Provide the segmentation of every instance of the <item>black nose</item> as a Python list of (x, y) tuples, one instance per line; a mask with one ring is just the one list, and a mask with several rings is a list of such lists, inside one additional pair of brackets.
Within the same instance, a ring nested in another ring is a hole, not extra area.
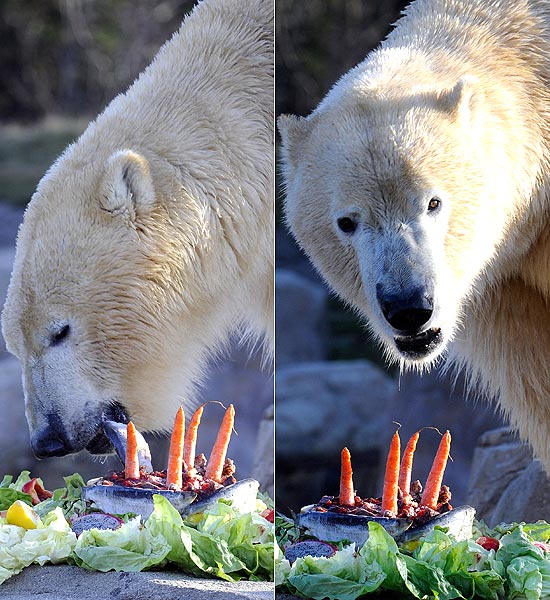
[(406, 295), (394, 295), (384, 294), (382, 287), (378, 283), (377, 288), (377, 298), (385, 318), (392, 327), (401, 333), (414, 334), (418, 332), (422, 326), (429, 321), (433, 313), (433, 301), (431, 297), (427, 295), (425, 290), (418, 290)]
[(70, 444), (64, 436), (64, 435), (49, 427), (47, 427), (31, 435), (31, 447), (36, 458), (40, 459), (55, 456), (63, 456), (72, 452), (72, 448)]

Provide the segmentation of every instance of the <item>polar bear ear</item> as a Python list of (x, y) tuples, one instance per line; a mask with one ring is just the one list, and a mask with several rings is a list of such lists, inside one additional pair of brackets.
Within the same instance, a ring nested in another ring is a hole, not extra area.
[(442, 109), (454, 115), (461, 121), (465, 123), (471, 122), (474, 112), (481, 102), (483, 97), (483, 93), (479, 86), (478, 80), (474, 76), (466, 75), (457, 81), (457, 83), (450, 89), (444, 91), (438, 98), (438, 102)]
[(298, 160), (303, 142), (307, 135), (308, 129), (308, 121), (303, 117), (299, 117), (292, 115), (281, 115), (277, 120), (278, 129), (283, 143), (281, 148), (283, 160), (288, 170), (294, 171), (297, 165)]
[(107, 162), (104, 176), (100, 201), (102, 209), (114, 215), (120, 214), (134, 221), (140, 213), (152, 207), (155, 202), (155, 194), (147, 160), (142, 156), (130, 150), (121, 150), (111, 155)]

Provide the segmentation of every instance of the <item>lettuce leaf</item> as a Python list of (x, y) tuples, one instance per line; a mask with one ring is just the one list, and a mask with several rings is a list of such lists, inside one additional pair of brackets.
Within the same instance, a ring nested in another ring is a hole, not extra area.
[[(123, 515), (124, 523), (117, 530), (102, 530), (94, 529), (83, 532), (77, 539), (67, 520), (90, 509), (81, 496), (84, 481), (78, 473), (65, 478), (65, 487), (54, 490), (52, 497), (33, 507), (43, 521), (34, 531), (7, 524), (6, 520), (0, 517), (0, 583), (32, 563), (43, 564), (47, 562), (70, 562), (87, 569), (102, 571), (114, 570), (132, 572), (163, 566), (168, 563), (197, 576), (211, 576), (233, 581), (243, 578), (269, 580), (273, 578), (274, 564), (274, 526), (257, 512), (266, 508), (266, 502), (258, 500), (258, 511), (242, 514), (223, 499), (203, 513), (191, 515), (185, 521), (169, 502), (160, 495), (154, 497), (154, 511), (144, 525), (135, 515)], [(0, 483), (0, 503), (4, 492), (9, 507), (14, 499), (20, 499), (21, 488), (30, 478), (30, 472), (24, 471), (16, 480), (8, 474)]]
[(264, 519), (255, 513), (241, 514), (229, 505), (221, 501), (204, 513), (192, 515), (185, 522), (174, 507), (162, 496), (154, 495), (154, 510), (145, 523), (145, 528), (155, 535), (162, 535), (171, 547), (166, 559), (186, 572), (202, 576), (206, 574), (231, 581), (239, 580), (244, 577), (255, 579), (273, 579), (274, 528)]
[(0, 483), (0, 510), (7, 510), (14, 501), (20, 500), (32, 506), (32, 499), (29, 494), (22, 492), (22, 486), (30, 480), (30, 471), (23, 471), (13, 483), (13, 475), (5, 475)]
[(76, 565), (92, 570), (96, 570), (104, 572), (112, 570), (130, 572), (136, 572), (156, 566), (161, 565), (170, 551), (170, 547), (162, 535), (154, 535), (148, 530), (142, 526), (140, 518), (136, 517), (125, 523), (115, 530), (106, 530), (92, 529), (84, 531), (79, 537), (74, 550), (73, 557)]
[[(337, 552), (330, 558), (303, 557), (296, 560), (292, 565), (281, 555), (276, 562), (276, 584), (304, 597), (352, 600), (369, 593), (386, 591), (395, 593), (398, 598), (411, 598), (445, 600), (480, 598), (491, 600), (499, 600), (505, 597), (505, 579), (496, 568), (506, 575), (502, 561), (495, 559), (495, 551), (486, 551), (472, 540), (458, 542), (443, 530), (436, 528), (420, 540), (413, 551), (399, 548), (394, 539), (378, 523), (370, 522), (369, 527), (369, 539), (357, 553), (353, 544)], [(518, 580), (517, 588), (523, 584)]]
[(87, 507), (86, 503), (82, 498), (82, 489), (85, 485), (84, 480), (77, 472), (69, 476), (64, 477), (65, 487), (54, 490), (52, 497), (36, 505), (34, 509), (42, 519), (45, 515), (59, 507), (63, 510), (64, 514), (69, 517), (83, 513)]
[(35, 529), (27, 530), (14, 525), (0, 524), (0, 583), (13, 575), (18, 573), (24, 568), (34, 563), (42, 565), (48, 562), (56, 563), (68, 561), (76, 544), (76, 536), (72, 531), (60, 508), (57, 508), (48, 515), (40, 527)]

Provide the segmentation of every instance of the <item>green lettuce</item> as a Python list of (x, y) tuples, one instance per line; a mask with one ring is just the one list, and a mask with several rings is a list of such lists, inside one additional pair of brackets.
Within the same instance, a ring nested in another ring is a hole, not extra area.
[[(202, 513), (189, 516), (184, 520), (174, 507), (162, 496), (154, 495), (154, 511), (145, 523), (133, 515), (122, 515), (124, 522), (117, 530), (86, 530), (77, 539), (67, 519), (91, 510), (81, 496), (84, 483), (80, 475), (74, 474), (65, 478), (65, 486), (54, 491), (52, 497), (36, 505), (34, 509), (41, 518), (39, 526), (31, 531), (8, 523), (0, 516), (0, 584), (32, 563), (59, 562), (73, 563), (84, 568), (102, 571), (112, 570), (134, 572), (170, 564), (190, 574), (215, 577), (235, 581), (243, 578), (269, 580), (273, 578), (274, 564), (274, 526), (258, 514), (266, 505), (259, 499), (257, 512), (242, 514), (227, 501), (220, 501)], [(21, 488), (30, 478), (30, 472), (24, 471), (14, 482), (12, 476), (6, 476), (0, 483), (0, 502), (4, 490), (4, 497), (15, 500), (28, 496), (28, 503), (32, 504), (30, 496), (21, 493)]]
[(442, 600), (467, 599), (500, 600), (541, 600), (550, 598), (550, 555), (544, 548), (535, 544), (539, 542), (547, 543), (550, 538), (550, 524), (542, 521), (532, 524), (501, 524), (492, 530), (481, 524), (476, 524), (477, 531), (500, 540), (499, 550), (485, 550), (472, 539), (457, 541), (444, 530), (436, 528), (411, 546), (399, 548), (391, 536), (376, 523), (369, 523), (369, 539), (357, 553), (353, 544), (329, 558), (306, 557), (297, 559), (291, 566), (281, 553), (276, 562), (276, 584), (304, 597), (354, 600), (362, 595), (384, 590), (395, 592), (402, 598), (416, 598)]
[(239, 580), (244, 577), (251, 579), (271, 579), (273, 575), (273, 563), (274, 543), (273, 528), (261, 517), (255, 513), (241, 514), (229, 505), (221, 501), (203, 513), (192, 515), (185, 522), (174, 507), (162, 496), (154, 495), (154, 510), (145, 523), (145, 528), (155, 535), (162, 535), (171, 547), (166, 559), (186, 572), (202, 576), (206, 574), (231, 581)]
[(156, 566), (162, 565), (170, 551), (170, 547), (163, 536), (153, 534), (147, 529), (142, 526), (140, 518), (136, 517), (121, 525), (117, 530), (107, 530), (92, 529), (84, 531), (79, 537), (73, 552), (73, 559), (77, 565), (88, 569), (106, 572), (112, 570), (130, 572), (136, 572)]
[[(13, 479), (13, 475), (5, 475), (0, 483), (0, 510), (6, 510), (17, 500), (21, 500), (27, 504), (32, 506), (32, 499), (29, 494), (22, 492), (22, 486), (30, 480), (30, 471), (23, 471), (16, 480), (14, 483)], [(43, 485), (42, 484), (41, 480), (38, 481)]]
[(47, 515), (42, 524), (35, 529), (26, 530), (20, 527), (3, 522), (0, 526), (0, 583), (33, 563), (42, 565), (48, 562), (56, 563), (67, 562), (71, 556), (76, 543), (76, 536), (72, 531), (59, 507)]
[(81, 514), (86, 511), (87, 507), (86, 503), (82, 498), (82, 489), (85, 485), (84, 480), (77, 472), (69, 476), (64, 477), (65, 487), (54, 490), (52, 497), (43, 501), (35, 506), (34, 508), (38, 515), (43, 518), (45, 515), (59, 507), (68, 518), (74, 516)]

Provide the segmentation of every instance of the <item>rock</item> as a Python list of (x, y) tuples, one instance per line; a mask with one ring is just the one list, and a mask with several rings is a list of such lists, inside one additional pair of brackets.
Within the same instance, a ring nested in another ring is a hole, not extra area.
[(272, 498), (274, 497), (274, 407), (272, 403), (265, 411), (261, 422), (260, 423), (256, 445), (255, 460), (252, 476), (260, 482), (260, 490), (266, 493)]
[(539, 461), (533, 459), (529, 447), (523, 443), (506, 428), (502, 428), (485, 433), (481, 438), (475, 450), (468, 494), (468, 503), (475, 507), (477, 511), (476, 518), (481, 519), (493, 526), (501, 522), (523, 521), (533, 522), (539, 519), (548, 519), (550, 507), (550, 482)]
[[(7, 248), (0, 247), (0, 307), (4, 307), (4, 304), (11, 275), (12, 268), (15, 255), (15, 249), (12, 247), (5, 247)], [(0, 335), (0, 358), (4, 358), (7, 354), (3, 336)]]
[(276, 334), (277, 344), (276, 359), (278, 367), (287, 364), (299, 362), (322, 360), (326, 358), (327, 351), (326, 338), (327, 305), (328, 293), (326, 288), (291, 271), (279, 269), (276, 272)]
[[(211, 366), (199, 397), (201, 402), (214, 401), (222, 402), (226, 406), (232, 402), (235, 407), (235, 430), (237, 434), (232, 437), (227, 454), (235, 460), (237, 470), (236, 477), (240, 479), (251, 476), (255, 466), (255, 453), (250, 450), (257, 446), (259, 428), (265, 411), (273, 405), (273, 376), (269, 369), (262, 367), (262, 359), (258, 352), (250, 356), (250, 348), (242, 347), (236, 343), (224, 358)], [(215, 405), (206, 405), (199, 432), (199, 448), (208, 456), (214, 443), (223, 414), (223, 409)], [(268, 481), (269, 475), (260, 477), (261, 486), (272, 485), (272, 479)]]
[(28, 567), (19, 574), (7, 580), (0, 588), (0, 594), (3, 600), (25, 600), (39, 596), (41, 600), (93, 600), (109, 598), (115, 600), (172, 600), (176, 598), (185, 598), (191, 600), (273, 600), (274, 592), (274, 584), (269, 582), (240, 581), (236, 583), (210, 579), (196, 579), (180, 573), (165, 571), (150, 571), (137, 573), (111, 572), (103, 573), (91, 572), (79, 567), (63, 565), (57, 566), (48, 565)]
[(4, 199), (0, 199), (0, 247), (2, 248), (7, 247), (14, 248), (18, 229), (23, 219), (24, 207), (15, 206)]
[[(400, 377), (399, 389), (395, 391), (391, 404), (394, 411), (392, 418), (400, 422), (402, 426), (400, 433), (405, 440), (415, 431), (426, 426), (436, 427), (441, 431), (449, 429), (452, 436), (451, 454), (452, 459), (447, 466), (444, 479), (452, 492), (452, 504), (456, 506), (463, 504), (467, 499), (471, 468), (475, 461), (473, 457), (475, 448), (479, 438), (484, 432), (502, 425), (502, 420), (496, 413), (493, 406), (465, 390), (463, 379), (433, 371), (422, 375), (414, 373), (403, 373)], [(436, 431), (425, 430), (421, 435), (415, 454), (413, 478), (425, 481), (440, 441), (440, 436)]]
[(379, 452), (388, 431), (393, 431), (391, 402), (396, 384), (384, 371), (366, 360), (303, 363), (278, 369), (276, 375), (276, 408), (277, 496), (280, 501), (280, 510), (286, 511), (287, 507), (298, 510), (302, 505), (317, 501), (322, 494), (337, 493), (341, 449), (347, 445), (351, 450), (354, 468), (354, 482), (361, 496), (376, 493), (377, 470), (380, 462)]
[(276, 442), (278, 455), (291, 457), (312, 454), (326, 457), (333, 450), (340, 451), (344, 444), (359, 450), (375, 447), (379, 444), (383, 425), (386, 425), (388, 399), (393, 396), (396, 383), (382, 370), (366, 360), (311, 362), (278, 369), (276, 374), (277, 412)]
[(512, 479), (498, 500), (490, 519), (492, 525), (502, 522), (511, 522), (524, 521), (530, 523), (543, 519), (548, 521), (550, 513), (550, 481), (541, 464), (538, 460), (531, 460), (527, 466), (517, 477)]
[[(385, 461), (390, 441), (396, 427), (394, 421), (401, 423), (400, 433), (403, 444), (418, 429), (428, 426), (451, 430), (453, 438), (451, 451), (452, 459), (446, 470), (445, 482), (452, 489), (454, 505), (465, 504), (474, 448), (481, 433), (502, 423), (490, 405), (464, 396), (460, 382), (454, 384), (450, 376), (401, 374), (399, 383), (369, 361), (351, 361), (304, 363), (278, 369), (276, 378), (277, 402), (276, 416), (277, 490), (278, 504), (284, 512), (289, 508), (295, 511), (305, 504), (317, 501), (321, 495), (337, 493), (340, 450), (347, 445), (351, 452), (354, 470), (354, 483), (360, 496), (381, 495)], [(425, 482), (440, 440), (438, 432), (427, 429), (422, 433), (415, 455), (413, 477)]]

